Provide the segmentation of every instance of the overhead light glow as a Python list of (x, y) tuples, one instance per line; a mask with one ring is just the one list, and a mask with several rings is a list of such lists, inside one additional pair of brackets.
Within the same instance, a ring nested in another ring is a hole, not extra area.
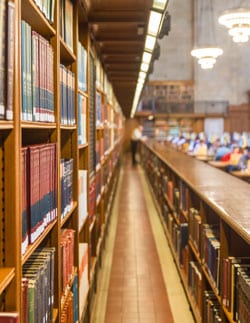
[(162, 10), (162, 12), (165, 8), (168, 1), (169, 0), (154, 0), (153, 4), (153, 8), (160, 10)]
[(141, 65), (141, 71), (147, 72), (149, 68), (149, 63), (144, 63), (144, 61)]
[(148, 34), (156, 36), (158, 34), (162, 17), (162, 14), (158, 12), (154, 11), (151, 10), (150, 13), (148, 27)]
[(191, 55), (197, 58), (199, 63), (203, 69), (208, 69), (213, 68), (213, 67), (216, 62), (216, 58), (221, 55), (222, 55), (223, 51), (221, 48), (213, 47), (205, 47), (203, 48), (196, 48), (191, 51)]
[(154, 48), (156, 41), (156, 37), (148, 35), (146, 37), (145, 45), (145, 49), (152, 52)]
[(239, 42), (243, 43), (248, 41), (250, 34), (250, 8), (235, 8), (237, 9), (232, 9), (224, 11), (218, 20), (221, 25), (223, 25), (229, 29), (229, 35), (233, 37), (233, 41), (237, 43)]
[(144, 79), (144, 81), (146, 77), (146, 73), (142, 71), (140, 71), (139, 74), (139, 78)]
[(149, 63), (150, 63), (152, 57), (152, 53), (149, 53), (144, 51), (142, 58), (142, 62)]

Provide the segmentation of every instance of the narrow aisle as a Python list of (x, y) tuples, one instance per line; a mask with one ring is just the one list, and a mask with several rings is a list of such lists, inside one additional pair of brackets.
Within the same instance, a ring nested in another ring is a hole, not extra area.
[[(132, 167), (127, 162), (122, 168), (107, 238), (97, 292), (91, 323), (163, 323), (182, 322), (189, 323), (193, 322), (177, 272), (162, 229), (159, 223), (155, 208), (147, 190), (141, 166)], [(170, 280), (166, 278), (166, 273), (176, 286), (169, 287)], [(162, 251), (159, 252), (159, 242), (162, 247)], [(152, 215), (156, 220), (152, 220)], [(186, 303), (182, 303), (184, 298)], [(163, 275), (161, 267), (164, 271)]]
[(107, 302), (105, 323), (119, 323), (117, 322), (169, 323), (173, 322), (172, 315), (168, 299), (154, 239), (149, 219), (141, 182), (137, 168), (128, 166), (125, 169), (123, 179), (121, 186), (121, 197), (119, 205), (119, 215), (115, 242), (113, 254), (113, 258), (109, 288)]

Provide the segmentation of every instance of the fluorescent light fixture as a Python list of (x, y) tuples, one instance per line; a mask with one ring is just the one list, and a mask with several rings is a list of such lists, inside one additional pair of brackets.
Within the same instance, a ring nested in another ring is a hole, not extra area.
[(139, 78), (146, 80), (145, 79), (147, 74), (145, 72), (141, 71), (139, 73)]
[(151, 10), (150, 13), (148, 27), (148, 34), (156, 36), (158, 34), (162, 17), (162, 14), (158, 12), (154, 11)]
[(152, 52), (154, 48), (156, 40), (156, 37), (148, 35), (146, 37), (145, 46), (145, 50), (151, 51)]
[(141, 65), (141, 69), (140, 67), (141, 71), (147, 72), (149, 68), (149, 63), (144, 63), (144, 61)]
[(154, 0), (153, 4), (153, 8), (160, 10), (164, 10), (166, 6), (166, 5), (168, 2), (168, 0)]
[(142, 62), (146, 63), (150, 63), (151, 62), (152, 54), (153, 53), (149, 53), (144, 51), (142, 58)]

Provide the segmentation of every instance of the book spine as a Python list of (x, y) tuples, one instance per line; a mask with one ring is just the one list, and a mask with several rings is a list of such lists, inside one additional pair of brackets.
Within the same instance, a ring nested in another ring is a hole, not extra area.
[(6, 114), (6, 120), (13, 120), (13, 102), (14, 80), (14, 63), (15, 41), (15, 3), (9, 0), (8, 5), (8, 19), (7, 46), (7, 93)]
[(22, 185), (22, 249), (22, 255), (24, 254), (27, 249), (28, 243), (28, 227), (27, 208), (28, 204), (27, 187), (28, 183), (27, 172), (27, 152), (28, 152), (27, 148), (22, 148), (22, 153), (21, 151), (22, 157), (22, 173), (21, 171), (22, 177), (21, 181)]
[(0, 63), (0, 85), (1, 83), (0, 90), (0, 119), (4, 119), (5, 115), (6, 103), (6, 46), (5, 48), (6, 40), (6, 14), (7, 16), (6, 9), (6, 1), (0, 1), (0, 40), (1, 44)]
[(32, 81), (33, 83), (32, 74), (32, 35), (31, 26), (28, 24), (26, 24), (26, 37), (27, 41), (26, 44), (27, 46), (26, 51), (27, 55), (25, 59), (26, 79), (26, 103), (27, 119), (28, 121), (32, 121), (33, 108), (32, 107), (32, 96), (33, 88)]
[(40, 185), (39, 187), (40, 179), (40, 151), (39, 147), (31, 147), (33, 146), (29, 147), (30, 171), (30, 190), (29, 188), (30, 196), (30, 221), (29, 219), (30, 227), (30, 243), (32, 243), (37, 239), (38, 235), (39, 220), (40, 208)]

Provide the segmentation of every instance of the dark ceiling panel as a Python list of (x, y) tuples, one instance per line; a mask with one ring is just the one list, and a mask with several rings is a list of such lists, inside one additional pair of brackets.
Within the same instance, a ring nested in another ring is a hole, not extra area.
[(149, 11), (152, 6), (153, 0), (89, 0), (88, 8), (89, 6), (88, 19), (96, 47), (96, 49), (108, 78), (112, 85), (118, 101), (126, 118), (129, 118), (132, 107), (134, 94), (139, 71), (142, 54), (144, 47), (145, 37), (149, 14)]

